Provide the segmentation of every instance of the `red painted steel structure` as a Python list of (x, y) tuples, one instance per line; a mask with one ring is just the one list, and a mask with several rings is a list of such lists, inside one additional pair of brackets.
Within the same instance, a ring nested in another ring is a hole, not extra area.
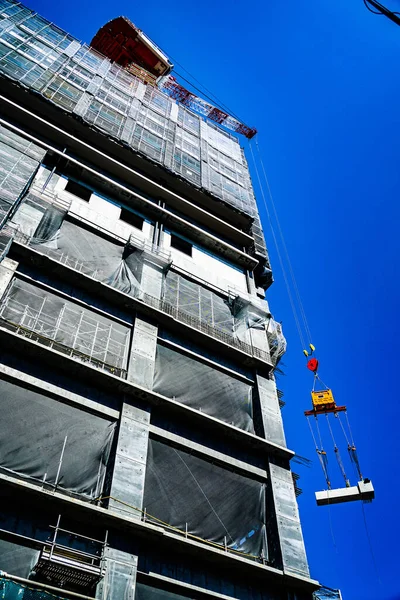
[(177, 82), (176, 78), (169, 74), (173, 66), (166, 55), (138, 28), (129, 20), (124, 17), (119, 17), (110, 21), (99, 30), (91, 42), (91, 46), (111, 60), (122, 66), (147, 84), (156, 86), (158, 81), (160, 89), (182, 104), (215, 122), (250, 139), (256, 135), (257, 131), (188, 90)]

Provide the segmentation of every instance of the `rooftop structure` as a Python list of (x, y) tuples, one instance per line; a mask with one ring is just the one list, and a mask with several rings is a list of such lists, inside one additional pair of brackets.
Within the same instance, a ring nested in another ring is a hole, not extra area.
[[(159, 88), (171, 65), (166, 56), (126, 19), (116, 19), (102, 28), (92, 43), (109, 56), (87, 46), (17, 2), (0, 0), (0, 342), (0, 498), (0, 592), (40, 599), (49, 591), (57, 598), (147, 600), (220, 599), (311, 600), (319, 584), (310, 577), (297, 506), (297, 478), (289, 468), (294, 452), (286, 446), (281, 414), (282, 394), (277, 391), (274, 373), (287, 345), (280, 324), (273, 319), (264, 294), (273, 279), (247, 164), (239, 139), (218, 124), (193, 112)], [(112, 44), (122, 26), (124, 44)]]

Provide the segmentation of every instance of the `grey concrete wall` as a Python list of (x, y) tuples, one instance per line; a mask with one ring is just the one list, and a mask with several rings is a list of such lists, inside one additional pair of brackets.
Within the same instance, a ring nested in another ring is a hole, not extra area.
[(16, 271), (19, 263), (8, 258), (4, 258), (0, 265), (0, 299), (2, 298)]
[(270, 463), (270, 477), (275, 507), (279, 537), (281, 551), (284, 571), (309, 578), (309, 571), (302, 532), (299, 516), (298, 508), (291, 471), (275, 464)]
[(153, 384), (158, 327), (145, 317), (141, 316), (137, 316), (135, 320), (132, 342), (131, 352), (129, 360), (128, 371), (128, 381), (132, 382), (152, 390)]
[(163, 267), (156, 265), (145, 259), (144, 261), (142, 275), (141, 285), (144, 292), (158, 299), (162, 298), (162, 294), (164, 275), (164, 271)]
[(108, 546), (105, 550), (105, 577), (99, 582), (96, 592), (96, 598), (99, 600), (134, 600), (135, 596), (136, 579), (138, 558), (135, 555), (124, 552)]
[[(282, 446), (286, 446), (286, 442), (284, 433), (283, 424), (278, 398), (276, 385), (274, 380), (258, 375), (256, 377), (256, 381), (260, 404), (261, 414), (265, 437), (269, 441), (278, 444)], [(265, 336), (265, 331), (263, 332)]]
[(150, 416), (150, 410), (146, 408), (141, 408), (124, 403), (122, 407), (120, 425), (110, 494), (109, 509), (118, 513), (141, 519), (141, 512), (143, 508), (143, 499), (149, 434)]

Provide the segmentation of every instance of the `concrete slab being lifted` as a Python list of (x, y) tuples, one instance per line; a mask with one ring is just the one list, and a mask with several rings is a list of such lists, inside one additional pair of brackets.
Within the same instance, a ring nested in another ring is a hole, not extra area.
[(374, 499), (375, 495), (372, 483), (368, 480), (358, 481), (357, 486), (348, 487), (321, 491), (315, 493), (317, 504), (319, 506), (335, 504), (361, 500), (366, 501)]

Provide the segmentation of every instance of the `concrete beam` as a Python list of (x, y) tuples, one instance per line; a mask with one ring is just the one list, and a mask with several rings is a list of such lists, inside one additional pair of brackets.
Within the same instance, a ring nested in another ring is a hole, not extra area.
[(249, 577), (265, 578), (265, 583), (269, 580), (279, 585), (284, 585), (300, 590), (315, 591), (321, 587), (318, 581), (295, 573), (288, 572), (256, 562), (222, 549), (177, 534), (150, 523), (141, 521), (129, 516), (115, 512), (63, 494), (59, 492), (49, 492), (30, 482), (20, 480), (14, 477), (0, 473), (0, 482), (4, 485), (14, 488), (17, 494), (29, 493), (31, 501), (37, 501), (42, 507), (46, 507), (46, 502), (50, 502), (52, 506), (58, 505), (60, 510), (85, 522), (95, 520), (102, 523), (104, 527), (122, 531), (126, 534), (135, 534), (139, 537), (151, 541), (157, 546), (164, 540), (171, 552), (177, 551), (191, 554), (205, 560), (212, 560), (214, 564), (241, 571)]
[(364, 480), (365, 481), (359, 481), (356, 486), (320, 491), (315, 493), (317, 505), (319, 506), (335, 504), (356, 501), (362, 500), (363, 501), (370, 501), (374, 499), (375, 495), (372, 482)]
[(151, 436), (172, 442), (192, 451), (191, 453), (206, 459), (210, 459), (213, 463), (231, 467), (236, 471), (246, 476), (250, 475), (254, 475), (258, 478), (265, 481), (268, 478), (266, 470), (262, 469), (218, 451), (213, 450), (208, 447), (166, 430), (154, 425), (150, 425), (150, 432)]
[(20, 352), (48, 364), (50, 368), (55, 367), (67, 372), (72, 377), (78, 377), (84, 381), (88, 381), (99, 388), (103, 386), (117, 394), (124, 393), (154, 405), (164, 405), (168, 407), (172, 414), (175, 412), (191, 420), (194, 426), (205, 427), (209, 432), (220, 436), (244, 447), (254, 448), (267, 454), (281, 456), (289, 460), (296, 454), (287, 448), (271, 442), (260, 437), (223, 422), (213, 417), (146, 388), (123, 379), (89, 364), (78, 361), (56, 350), (42, 345), (35, 341), (19, 335), (0, 326), (0, 342), (7, 347), (13, 348), (16, 353)]
[[(119, 147), (114, 141), (111, 145), (106, 135), (97, 135), (96, 138), (109, 146), (111, 151), (118, 150), (120, 154), (124, 154), (125, 160), (129, 161), (129, 166), (124, 162), (113, 157), (110, 152), (106, 153), (83, 140), (83, 136), (75, 136), (38, 115), (39, 113), (23, 107), (18, 103), (4, 96), (0, 96), (4, 112), (10, 112), (14, 120), (17, 112), (23, 121), (30, 120), (32, 129), (41, 133), (47, 129), (47, 138), (59, 141), (63, 138), (63, 144), (67, 143), (72, 150), (80, 155), (86, 155), (92, 164), (98, 165), (102, 171), (106, 165), (108, 171), (115, 174), (119, 178), (141, 188), (152, 197), (156, 195), (166, 200), (168, 204), (186, 214), (191, 218), (217, 231), (221, 231), (222, 235), (238, 242), (242, 246), (250, 245), (254, 239), (236, 226), (238, 222), (243, 227), (248, 227), (252, 221), (252, 217), (235, 209), (218, 199), (205, 194), (188, 183), (182, 183), (192, 201), (194, 196), (204, 197), (203, 202), (191, 201), (173, 190), (174, 184), (183, 185), (176, 176), (168, 176), (164, 171), (158, 180), (165, 180), (166, 176), (170, 180), (168, 186), (147, 176), (132, 167), (132, 163), (139, 162), (134, 152), (127, 152), (126, 148)], [(43, 107), (45, 114), (55, 108), (40, 99), (29, 97), (30, 109), (34, 101)], [(139, 157), (139, 161), (142, 168), (148, 164), (152, 174), (158, 171), (157, 166), (149, 161), (144, 157)], [(210, 198), (214, 203), (211, 211), (201, 207), (201, 204), (209, 206)], [(94, 132), (83, 126), (79, 126), (83, 131), (93, 136)], [(74, 130), (80, 125), (74, 119)], [(221, 213), (219, 218), (217, 212)]]
[(133, 297), (91, 277), (73, 269), (28, 246), (14, 242), (12, 248), (20, 258), (27, 259), (28, 263), (34, 262), (35, 267), (53, 273), (62, 279), (80, 287), (84, 290), (122, 308), (132, 310), (139, 310), (142, 314), (154, 319), (167, 327), (180, 333), (190, 333), (191, 339), (203, 345), (217, 349), (226, 355), (242, 362), (243, 366), (252, 367), (269, 372), (272, 368), (271, 360), (268, 362), (259, 356), (250, 354), (241, 349), (214, 337), (186, 323), (181, 322), (170, 315), (138, 298)]
[[(27, 133), (6, 120), (0, 118), (0, 123), (41, 146), (66, 159), (97, 178), (113, 186), (130, 197), (138, 200), (143, 205), (147, 206), (152, 214), (157, 213), (161, 215), (167, 221), (173, 223), (175, 227), (184, 231), (189, 231), (192, 238), (213, 249), (216, 249), (223, 255), (246, 268), (252, 270), (256, 267), (258, 263), (257, 259), (226, 242), (223, 239), (208, 232), (187, 220), (170, 211), (155, 204), (150, 200), (141, 194), (96, 170), (70, 155), (61, 151), (56, 147), (44, 142), (40, 139)], [(0, 100), (5, 100), (1, 95)]]
[(118, 420), (120, 416), (120, 411), (111, 408), (97, 402), (84, 397), (79, 394), (71, 392), (62, 387), (50, 383), (35, 376), (30, 375), (22, 371), (0, 363), (0, 379), (2, 375), (8, 379), (12, 379), (16, 384), (20, 383), (25, 384), (32, 388), (39, 393), (44, 391), (52, 395), (58, 400), (65, 400), (69, 403), (81, 408), (87, 409), (91, 412), (103, 416), (107, 416), (113, 419)]

